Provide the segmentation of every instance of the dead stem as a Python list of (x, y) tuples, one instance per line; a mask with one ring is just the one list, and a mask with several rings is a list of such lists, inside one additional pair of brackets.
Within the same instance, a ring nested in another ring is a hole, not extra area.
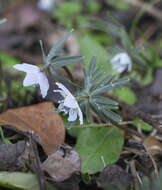
[(139, 180), (137, 174), (135, 163), (135, 160), (132, 160), (130, 163), (130, 167), (133, 178), (135, 190), (140, 190), (139, 185)]
[(128, 129), (130, 128), (125, 127), (125, 125), (133, 123), (131, 121), (127, 121), (119, 123), (116, 122), (111, 120), (111, 122), (105, 123), (101, 123), (99, 124), (95, 123), (84, 125), (73, 126), (72, 128), (97, 128), (106, 127), (110, 127), (115, 126), (123, 130), (127, 131), (127, 132), (137, 136), (143, 139), (144, 137), (140, 134), (134, 130), (132, 129)]
[(134, 118), (139, 117), (141, 119), (145, 122), (152, 126), (154, 128), (161, 133), (162, 133), (162, 126), (159, 120), (152, 117), (152, 115), (148, 113), (146, 113), (138, 109), (133, 105), (130, 105), (120, 100), (116, 97), (108, 95), (106, 96), (110, 98), (111, 98), (119, 103), (119, 107), (120, 107), (126, 112), (124, 113), (129, 113), (133, 119)]

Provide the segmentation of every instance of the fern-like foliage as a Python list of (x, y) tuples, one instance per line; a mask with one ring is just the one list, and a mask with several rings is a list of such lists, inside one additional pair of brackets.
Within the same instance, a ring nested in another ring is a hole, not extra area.
[(90, 62), (89, 67), (87, 72), (85, 72), (84, 83), (83, 89), (78, 96), (86, 98), (80, 99), (80, 103), (82, 107), (85, 111), (87, 120), (90, 120), (90, 111), (91, 109), (97, 113), (105, 122), (109, 121), (109, 119), (111, 119), (117, 122), (121, 122), (121, 117), (111, 110), (115, 110), (118, 109), (118, 103), (115, 101), (107, 97), (102, 96), (102, 94), (114, 89), (120, 89), (120, 86), (128, 82), (129, 80), (128, 78), (124, 78), (116, 80), (115, 81), (116, 76), (110, 75), (103, 77), (104, 73), (99, 69), (101, 68), (96, 68), (96, 57), (93, 57)]

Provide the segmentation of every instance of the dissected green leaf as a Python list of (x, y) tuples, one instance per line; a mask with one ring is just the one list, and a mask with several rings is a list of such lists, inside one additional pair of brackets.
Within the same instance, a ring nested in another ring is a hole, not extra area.
[(129, 80), (129, 78), (122, 78), (120, 79), (119, 79), (113, 82), (114, 81), (109, 82), (109, 84), (102, 86), (104, 85), (101, 86), (100, 84), (97, 88), (96, 86), (96, 89), (93, 89), (91, 94), (94, 96), (95, 95), (107, 92), (108, 90), (119, 89), (119, 86), (124, 84), (128, 82)]
[(66, 66), (70, 64), (76, 63), (82, 61), (84, 57), (82, 56), (71, 56), (67, 57), (59, 57), (55, 59), (54, 59), (53, 63), (51, 60), (51, 65), (54, 66), (56, 66), (61, 67)]
[[(76, 147), (75, 147), (79, 154), (81, 158), (81, 172), (84, 173), (93, 174), (103, 170), (104, 166), (105, 168), (105, 164), (107, 165), (113, 163), (117, 161), (120, 155), (122, 148), (124, 140), (124, 139), (119, 129), (113, 126), (114, 127), (100, 128), (88, 128), (81, 131), (78, 137)], [(104, 158), (104, 162), (103, 164), (103, 160)]]
[(52, 47), (47, 56), (47, 60), (49, 61), (54, 57), (56, 53), (63, 45), (65, 41), (66, 41), (73, 31), (73, 29), (72, 29), (64, 35), (56, 44)]
[(110, 110), (107, 110), (103, 109), (103, 113), (109, 118), (112, 120), (117, 121), (115, 122), (119, 123), (123, 120), (122, 119), (119, 115), (114, 112)]
[(102, 96), (94, 96), (93, 98), (93, 102), (94, 101), (101, 104), (110, 105), (116, 105), (117, 107), (118, 103), (118, 102), (115, 101), (110, 99), (110, 98)]
[[(1, 187), (5, 187), (16, 190), (40, 190), (40, 188), (37, 177), (34, 174), (30, 173), (14, 172), (7, 172), (3, 171), (1, 172), (0, 173), (0, 185)], [(56, 188), (48, 183), (47, 188), (47, 190), (57, 190)]]

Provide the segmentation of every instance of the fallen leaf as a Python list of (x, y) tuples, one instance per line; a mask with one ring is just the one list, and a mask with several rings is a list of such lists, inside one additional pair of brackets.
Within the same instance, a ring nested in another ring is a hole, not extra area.
[(119, 185), (117, 186), (127, 187), (132, 181), (132, 176), (124, 170), (119, 166), (115, 164), (111, 164), (104, 168), (104, 170), (100, 173), (98, 178), (97, 179), (97, 183), (98, 187), (103, 188), (107, 187), (110, 184)]
[(151, 155), (153, 155), (162, 154), (162, 143), (154, 138), (155, 137), (150, 136), (146, 138), (143, 143), (144, 146)]
[(65, 134), (65, 130), (63, 122), (61, 118), (58, 114), (54, 113), (53, 110), (55, 109), (52, 103), (48, 102), (45, 102), (40, 104), (24, 107), (13, 109), (11, 109), (4, 113), (0, 114), (0, 125), (4, 125), (2, 126), (8, 125), (15, 126), (17, 130), (24, 132), (26, 132), (33, 133), (36, 138), (37, 142), (39, 142), (42, 146), (45, 152), (49, 155), (55, 152), (58, 145), (64, 142)]
[(0, 170), (6, 170), (4, 171), (9, 170), (10, 170), (10, 171), (14, 169), (20, 168), (20, 166), (22, 166), (24, 164), (21, 158), (23, 153), (25, 149), (25, 142), (23, 141), (18, 141), (17, 143), (13, 144), (1, 144), (0, 147)]
[(55, 153), (51, 155), (43, 162), (42, 166), (42, 170), (46, 171), (56, 182), (60, 182), (65, 180), (71, 177), (73, 173), (80, 172), (80, 159), (79, 155), (74, 148), (70, 147), (69, 145), (63, 144)]

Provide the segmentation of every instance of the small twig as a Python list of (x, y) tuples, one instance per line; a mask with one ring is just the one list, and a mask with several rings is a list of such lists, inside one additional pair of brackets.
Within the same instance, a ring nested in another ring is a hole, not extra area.
[(136, 40), (136, 45), (139, 46), (144, 46), (145, 42), (149, 40), (152, 35), (155, 34), (156, 30), (157, 32), (158, 27), (157, 23), (153, 23), (155, 24), (149, 25), (148, 29), (147, 27), (143, 34), (141, 38), (140, 36), (140, 38)]
[(139, 185), (139, 179), (138, 178), (136, 169), (135, 164), (135, 160), (132, 160), (130, 163), (130, 167), (133, 178), (135, 190), (140, 190)]
[[(96, 128), (103, 127), (111, 126), (114, 125), (110, 122), (106, 123), (99, 123), (101, 124), (94, 123), (82, 125), (75, 126), (72, 128), (89, 128), (98, 127)], [(121, 125), (125, 125), (133, 123), (130, 121), (126, 121), (118, 123)]]
[(36, 144), (32, 136), (32, 134), (27, 135), (29, 136), (29, 140), (31, 148), (30, 158), (34, 171), (36, 174), (39, 182), (40, 188), (40, 190), (47, 190), (46, 186), (46, 182), (44, 174), (42, 170), (41, 170), (39, 157), (37, 149)]
[(130, 129), (126, 127), (123, 127), (127, 124), (133, 123), (129, 121), (118, 123), (112, 120), (110, 121), (112, 122), (107, 123), (103, 123), (97, 124), (95, 123), (84, 125), (73, 126), (72, 128), (96, 128), (107, 127), (111, 127), (115, 125), (117, 127), (128, 132), (137, 136), (143, 139), (143, 137), (134, 130), (132, 129)]
[(162, 114), (158, 115), (152, 115), (152, 118), (161, 118), (162, 120)]
[(145, 122), (152, 126), (154, 128), (161, 133), (162, 133), (162, 126), (159, 121), (159, 120), (156, 119), (152, 117), (152, 115), (148, 113), (146, 113), (136, 108), (135, 106), (131, 105), (128, 104), (120, 100), (116, 97), (108, 95), (107, 96), (118, 102), (119, 106), (128, 113), (132, 116), (132, 118), (138, 117), (144, 121)]
[(159, 174), (157, 165), (152, 155), (149, 151), (148, 149), (144, 144), (144, 147), (150, 158), (153, 164), (155, 171), (155, 173), (158, 179), (159, 175)]

